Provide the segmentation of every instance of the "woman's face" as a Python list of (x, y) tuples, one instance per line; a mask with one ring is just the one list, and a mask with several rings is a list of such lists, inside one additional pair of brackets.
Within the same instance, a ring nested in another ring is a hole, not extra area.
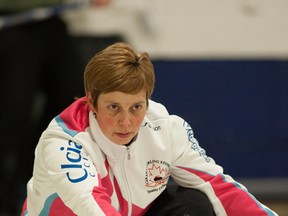
[(97, 109), (93, 108), (92, 112), (96, 113), (96, 118), (99, 126), (104, 135), (111, 141), (117, 144), (128, 144), (138, 132), (145, 115), (147, 109), (146, 92), (147, 91), (143, 90), (138, 93), (134, 94), (129, 94), (117, 91), (113, 92), (105, 93), (100, 93), (97, 103)]

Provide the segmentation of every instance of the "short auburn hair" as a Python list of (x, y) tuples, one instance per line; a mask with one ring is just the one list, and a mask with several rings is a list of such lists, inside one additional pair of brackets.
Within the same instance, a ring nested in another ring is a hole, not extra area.
[(116, 43), (109, 46), (103, 50), (95, 54), (88, 63), (85, 68), (84, 77), (84, 83), (86, 95), (90, 92), (94, 106), (97, 107), (97, 101), (100, 94), (109, 92), (118, 91), (131, 94), (135, 94), (144, 89), (146, 92), (146, 97), (147, 101), (152, 95), (155, 83), (155, 77), (153, 65), (148, 54), (144, 52), (136, 52), (127, 43)]

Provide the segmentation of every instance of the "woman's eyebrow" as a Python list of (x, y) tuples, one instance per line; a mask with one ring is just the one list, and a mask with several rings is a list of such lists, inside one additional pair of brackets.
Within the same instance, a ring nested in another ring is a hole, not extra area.
[(147, 102), (144, 100), (139, 101), (132, 104), (142, 104)]
[(110, 103), (117, 104), (121, 104), (119, 103), (114, 101), (106, 100), (108, 101), (104, 101), (104, 103)]
[[(121, 103), (109, 100), (103, 102), (105, 103), (103, 104), (108, 105), (112, 105), (110, 104), (115, 105), (119, 107), (122, 107), (123, 103), (122, 105)], [(141, 101), (137, 101), (130, 104), (130, 106), (140, 105), (144, 106), (142, 105), (146, 103), (146, 101), (144, 100), (139, 100)]]

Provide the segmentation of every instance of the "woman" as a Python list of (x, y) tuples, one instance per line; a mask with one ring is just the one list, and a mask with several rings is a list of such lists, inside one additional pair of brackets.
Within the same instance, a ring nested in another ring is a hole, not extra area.
[[(223, 174), (223, 169), (212, 160), (199, 145), (189, 124), (177, 116), (169, 115), (164, 106), (149, 99), (152, 94), (155, 80), (153, 66), (147, 53), (136, 53), (131, 47), (124, 43), (116, 43), (99, 52), (90, 60), (85, 69), (84, 80), (86, 96), (77, 100), (53, 120), (43, 133), (36, 149), (33, 176), (28, 184), (28, 197), (23, 209), (23, 215), (117, 215), (242, 215), (278, 215), (258, 202), (243, 186), (236, 182), (229, 176)], [(179, 187), (167, 187), (168, 179), (172, 177)]]

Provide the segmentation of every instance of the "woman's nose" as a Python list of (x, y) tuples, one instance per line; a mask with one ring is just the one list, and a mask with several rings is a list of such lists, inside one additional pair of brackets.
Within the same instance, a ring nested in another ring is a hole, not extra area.
[(120, 115), (119, 121), (119, 125), (122, 126), (127, 127), (131, 125), (131, 120), (129, 112), (122, 112)]

